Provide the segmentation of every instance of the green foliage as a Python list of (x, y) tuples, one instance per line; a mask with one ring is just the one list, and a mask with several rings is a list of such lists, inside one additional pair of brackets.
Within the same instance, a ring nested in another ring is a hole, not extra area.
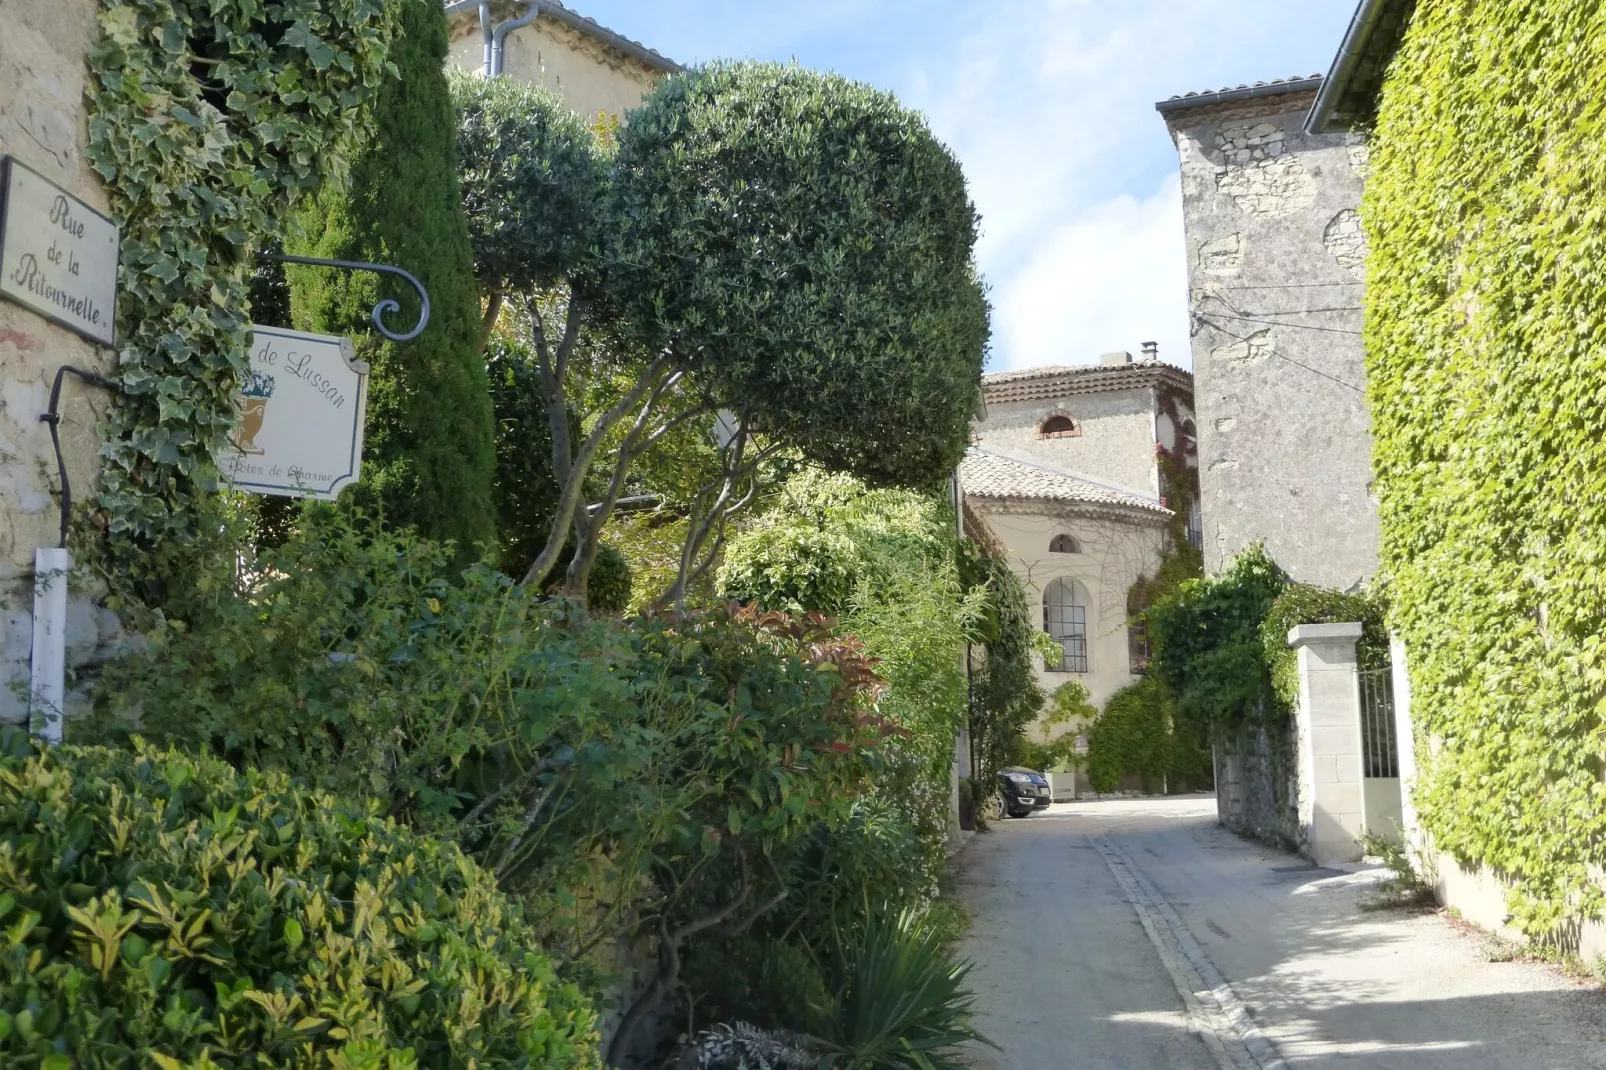
[(1076, 748), (1078, 734), (1075, 730), (1054, 735), (1054, 729), (1088, 724), (1098, 716), (1098, 709), (1091, 703), (1088, 691), (1082, 683), (1073, 680), (1061, 684), (1051, 696), (1041, 721), (1044, 740), (1039, 742), (1023, 736), (1018, 764), (1037, 771), (1069, 772), (1082, 762)]
[(632, 597), (633, 581), (630, 562), (618, 548), (604, 543), (600, 548), (590, 579), (588, 605), (594, 612), (620, 614), (629, 606)]
[[(499, 561), (501, 569), (509, 575), (521, 576), (544, 546), (556, 515), (561, 487), (554, 474), (551, 437), (543, 392), (529, 348), (506, 336), (497, 333), (489, 338), (485, 355), (486, 369), (496, 426), (495, 436), (496, 466), (492, 489), (501, 551)], [(570, 428), (578, 434), (578, 422), (571, 418)]]
[(1088, 776), (1094, 791), (1111, 792), (1124, 777), (1138, 776), (1144, 791), (1153, 791), (1164, 785), (1169, 791), (1209, 785), (1212, 777), (1210, 751), (1198, 728), (1176, 718), (1174, 699), (1164, 683), (1152, 675), (1114, 692), (1089, 731)]
[(886, 684), (878, 703), (881, 712), (909, 734), (893, 748), (891, 771), (883, 775), (877, 789), (904, 812), (928, 846), (928, 868), (940, 865), (948, 827), (953, 740), (965, 723), (967, 682), (959, 654), (982, 616), (983, 592), (965, 588), (959, 569), (959, 546), (949, 509), (937, 499), (909, 491), (871, 490), (849, 477), (804, 471), (781, 487), (770, 510), (730, 542), (717, 582), (724, 595), (769, 607), (814, 610), (839, 617), (843, 631), (860, 638)]
[(290, 250), (304, 255), (395, 264), (417, 275), (430, 294), (431, 320), (424, 333), (410, 342), (388, 342), (371, 331), (370, 310), (381, 296), (400, 303), (388, 323), (408, 329), (416, 321), (419, 301), (410, 286), (391, 277), (294, 266), (287, 269), (297, 324), (320, 332), (358, 337), (358, 356), (371, 364), (363, 472), (357, 500), (376, 506), (388, 525), (416, 527), (427, 538), (456, 541), (462, 558), (469, 561), (496, 539), (491, 487), (495, 468), (494, 422), (481, 355), (481, 318), (468, 225), (459, 199), (455, 117), (443, 67), (447, 51), (446, 17), (436, 0), (400, 0), (395, 5), (400, 31), (392, 53), (401, 76), (381, 90), (370, 131), (345, 186), (327, 188), (299, 213)]
[(1263, 650), (1274, 694), (1285, 710), (1297, 709), (1299, 693), (1297, 652), (1289, 646), (1287, 638), (1290, 629), (1303, 624), (1361, 622), (1364, 631), (1357, 645), (1357, 660), (1361, 671), (1384, 669), (1390, 665), (1389, 643), (1384, 607), (1380, 599), (1372, 595), (1350, 593), (1304, 584), (1289, 584), (1274, 600), (1261, 626)]
[(1286, 577), (1258, 543), (1241, 553), (1220, 576), (1184, 581), (1172, 596), (1144, 611), (1153, 648), (1148, 674), (1161, 682), (1176, 700), (1179, 719), (1212, 733), (1264, 715), (1269, 688), (1269, 672), (1261, 636), (1262, 625), (1274, 601), (1287, 585)]
[[(429, 835), (455, 841), (527, 901), (543, 941), (566, 962), (587, 960), (634, 917), (677, 954), (705, 916), (728, 908), (756, 921), (774, 907), (772, 872), (819, 829), (843, 822), (879, 767), (890, 726), (868, 707), (877, 681), (858, 644), (835, 637), (822, 621), (722, 608), (699, 615), (616, 621), (593, 618), (480, 566), (452, 575), (446, 550), (412, 536), (362, 529), (346, 510), (314, 508), (282, 544), (242, 556), (237, 531), (249, 518), (220, 517), (218, 546), (192, 550), (195, 586), (174, 591), (164, 612), (141, 622), (150, 645), (107, 667), (96, 695), (97, 716), (70, 728), (75, 738), (113, 739), (131, 732), (271, 770), (353, 797), (374, 797), (383, 812)], [(663, 985), (672, 990), (676, 971), (668, 962)]]
[[(1027, 727), (1036, 719), (1045, 699), (1037, 682), (1038, 637), (1042, 632), (1022, 584), (1006, 561), (972, 556), (970, 572), (985, 593), (987, 609), (985, 647), (978, 664), (973, 664), (969, 727), (973, 764), (972, 783), (979, 784), (990, 797), (997, 771), (1022, 760)], [(978, 800), (978, 820), (984, 809)]]
[(458, 112), (462, 196), (472, 235), (477, 278), (487, 291), (549, 290), (588, 268), (592, 245), (597, 239), (607, 160), (603, 145), (578, 115), (553, 92), (506, 78), (484, 78), (472, 73), (452, 72), (451, 89)]
[(9, 728), (0, 763), (0, 920), (7, 932), (0, 958), (0, 1049), (8, 1066), (46, 1070), (67, 1066), (245, 1067), (599, 1067), (595, 1014), (574, 987), (559, 982), (530, 929), (486, 874), (451, 845), (413, 836), (372, 812), (299, 787), (281, 775), (237, 774), (221, 762), (138, 748), (134, 752), (72, 747), (36, 750)]
[(955, 961), (940, 932), (923, 925), (917, 913), (908, 912), (874, 920), (853, 947), (844, 950), (830, 1031), (823, 1038), (825, 1050), (839, 1057), (841, 1065), (877, 1070), (961, 1070), (970, 1064), (963, 1050), (977, 1043), (990, 1043), (971, 1024), (974, 999), (966, 987), (969, 965)]
[(1469, 863), (1485, 863), (1512, 883), (1509, 907), (1527, 934), (1547, 934), (1572, 915), (1598, 915), (1605, 903), (1597, 876), (1606, 861), (1606, 816), (1601, 779), (1601, 695), (1606, 689), (1606, 597), (1602, 531), (1606, 524), (1606, 413), (1599, 401), (1606, 378), (1606, 232), (1599, 223), (1606, 192), (1606, 7), (1566, 0), (1419, 2), (1384, 86), (1363, 213), (1371, 241), (1365, 338), (1383, 569), (1390, 579), (1391, 620), (1409, 651), (1419, 769), (1414, 801), (1435, 846)]
[(750, 416), (775, 437), (832, 469), (851, 472), (874, 484), (926, 486), (956, 465), (965, 447), (988, 333), (988, 308), (971, 261), (978, 223), (957, 163), (916, 114), (885, 93), (845, 79), (780, 64), (718, 64), (663, 80), (622, 129), (607, 210), (609, 282), (652, 350), (669, 349), (730, 410)]
[(195, 533), (194, 499), (216, 481), (215, 460), (236, 420), (235, 393), (246, 364), (249, 310), (245, 295), (255, 248), (276, 235), (296, 202), (340, 172), (385, 74), (392, 14), (379, 0), (291, 0), (266, 6), (249, 0), (102, 0), (101, 37), (89, 51), (87, 160), (106, 185), (111, 214), (121, 227), (122, 249), (118, 307), (118, 402), (106, 424), (100, 487), (92, 508), (121, 572), (140, 570), (142, 553), (163, 537), (188, 538)]

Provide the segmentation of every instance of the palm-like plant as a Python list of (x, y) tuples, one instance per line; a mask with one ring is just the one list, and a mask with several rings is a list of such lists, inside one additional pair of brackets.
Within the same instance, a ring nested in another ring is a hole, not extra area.
[(962, 1070), (961, 1049), (974, 1042), (996, 1047), (971, 1024), (974, 997), (965, 984), (970, 965), (954, 959), (940, 932), (922, 922), (915, 912), (905, 911), (898, 915), (873, 918), (864, 928), (857, 948), (845, 948), (831, 1036), (822, 1039), (828, 1065), (848, 1070)]

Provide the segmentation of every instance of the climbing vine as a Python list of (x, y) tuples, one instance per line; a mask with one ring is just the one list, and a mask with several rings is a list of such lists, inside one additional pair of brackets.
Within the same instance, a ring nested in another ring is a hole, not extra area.
[(107, 424), (100, 492), (94, 518), (121, 568), (130, 568), (143, 548), (193, 531), (195, 497), (216, 483), (215, 458), (233, 424), (235, 390), (246, 363), (250, 310), (246, 293), (256, 248), (280, 232), (281, 222), (298, 199), (340, 174), (368, 106), (386, 73), (392, 16), (379, 0), (103, 0), (100, 39), (90, 52), (88, 161), (103, 180), (123, 238), (118, 310), (118, 403)]
[(1464, 861), (1486, 864), (1510, 882), (1509, 908), (1527, 933), (1549, 936), (1573, 913), (1598, 916), (1606, 900), (1591, 873), (1606, 864), (1606, 785), (1602, 781), (1602, 700), (1606, 687), (1606, 260), (1606, 4), (1573, 0), (1421, 0), (1384, 84), (1363, 213), (1371, 244), (1365, 337), (1384, 568), (1391, 579), (1392, 623), (1408, 645), (1420, 777), (1414, 801), (1435, 845)]

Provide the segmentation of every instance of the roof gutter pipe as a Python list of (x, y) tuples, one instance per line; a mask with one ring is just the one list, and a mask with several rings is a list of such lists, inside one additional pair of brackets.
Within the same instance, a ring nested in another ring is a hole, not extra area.
[(1369, 40), (1387, 6), (1386, 0), (1360, 0), (1354, 16), (1304, 125), (1305, 132), (1313, 135), (1330, 132), (1327, 128), (1333, 117), (1337, 104), (1344, 93)]
[[(492, 33), (489, 76), (499, 76), (502, 72), (505, 56), (505, 38), (511, 32), (533, 23), (541, 14), (542, 5), (537, 0), (533, 0), (525, 14), (495, 27)], [(489, 3), (482, 5), (482, 10), (488, 10)]]

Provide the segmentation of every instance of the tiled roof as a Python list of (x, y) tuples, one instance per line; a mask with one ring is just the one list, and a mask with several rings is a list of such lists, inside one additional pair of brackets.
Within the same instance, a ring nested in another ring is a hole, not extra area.
[(1158, 360), (1148, 360), (1116, 365), (1050, 366), (984, 375), (981, 383), (988, 403), (998, 403), (1042, 400), (1081, 394), (1106, 392), (1163, 385), (1191, 393), (1194, 380), (1189, 372)]
[[(626, 37), (567, 7), (558, 0), (529, 0), (529, 4), (543, 16), (552, 18), (651, 68), (670, 74), (678, 73), (684, 70), (681, 65), (645, 45)], [(477, 9), (474, 0), (446, 0), (446, 11), (449, 18), (473, 16)]]
[(613, 47), (634, 57), (650, 66), (667, 73), (678, 73), (684, 69), (681, 65), (650, 48), (601, 25), (594, 20), (570, 9), (557, 0), (547, 0), (542, 5), (547, 13)]
[(1159, 501), (1036, 462), (1013, 458), (979, 446), (971, 446), (960, 466), (960, 481), (966, 495), (990, 499), (1070, 502), (1130, 508), (1162, 516), (1172, 515)]
[(1156, 109), (1163, 113), (1207, 105), (1317, 90), (1322, 84), (1322, 74), (1317, 74), (1259, 81), (1216, 89), (1190, 92), (1174, 96), (1156, 104)]

